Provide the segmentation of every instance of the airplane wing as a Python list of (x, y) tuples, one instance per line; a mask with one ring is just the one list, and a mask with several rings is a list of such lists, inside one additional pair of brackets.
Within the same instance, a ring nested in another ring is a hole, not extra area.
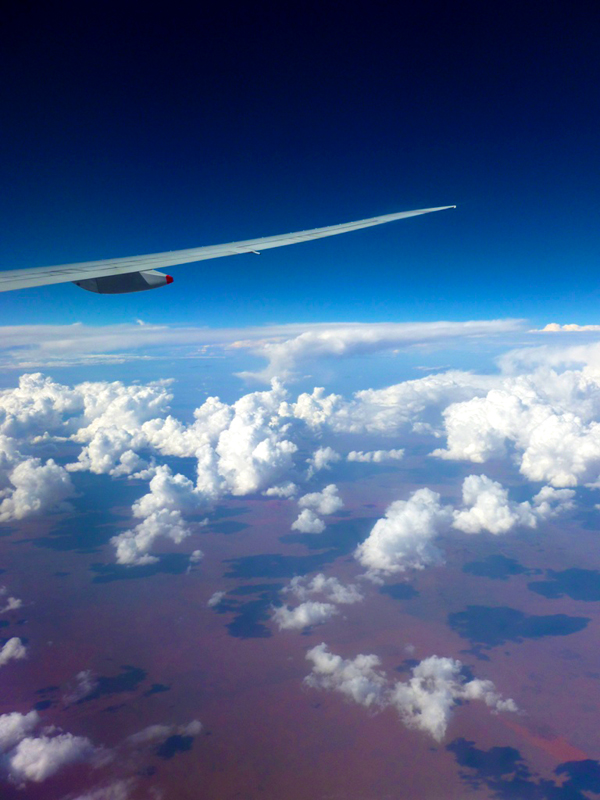
[(153, 270), (158, 267), (162, 268), (243, 253), (257, 253), (264, 250), (344, 233), (401, 219), (456, 207), (447, 206), (394, 213), (352, 222), (298, 232), (223, 244), (139, 256), (6, 271), (0, 271), (0, 292), (66, 282), (73, 282), (88, 290), (103, 293), (120, 293), (152, 288), (172, 281), (171, 277)]

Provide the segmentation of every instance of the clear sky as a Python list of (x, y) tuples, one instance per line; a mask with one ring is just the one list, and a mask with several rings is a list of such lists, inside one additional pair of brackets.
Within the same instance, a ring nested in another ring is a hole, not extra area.
[(174, 4), (140, 10), (139, 4), (60, 4), (59, 8), (17, 3), (2, 29), (2, 128), (0, 132), (0, 268), (11, 269), (184, 248), (330, 224), (392, 211), (457, 203), (457, 210), (280, 251), (174, 268), (175, 285), (141, 295), (98, 297), (68, 285), (4, 294), (0, 299), (3, 323), (64, 322), (114, 323), (135, 320), (216, 326), (319, 321), (390, 321), (526, 317), (536, 322), (596, 322), (598, 231), (599, 118), (597, 25), (582, 6), (563, 3), (465, 4), (422, 3), (392, 8), (387, 4), (270, 6), (201, 5), (193, 14)]

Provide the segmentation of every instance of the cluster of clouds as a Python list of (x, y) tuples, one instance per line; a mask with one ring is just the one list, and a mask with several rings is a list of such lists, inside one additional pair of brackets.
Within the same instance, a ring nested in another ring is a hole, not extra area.
[[(600, 345), (586, 344), (569, 347), (538, 347), (513, 351), (502, 358), (499, 373), (482, 375), (453, 369), (379, 389), (364, 389), (347, 398), (318, 388), (293, 398), (277, 379), (268, 390), (247, 393), (231, 405), (211, 396), (196, 411), (189, 425), (170, 414), (171, 384), (165, 380), (145, 384), (98, 381), (65, 386), (37, 373), (22, 376), (17, 388), (0, 391), (0, 522), (8, 522), (66, 508), (65, 503), (76, 494), (71, 477), (81, 471), (149, 481), (148, 492), (132, 507), (133, 526), (113, 538), (117, 562), (130, 565), (151, 563), (156, 542), (160, 537), (179, 544), (195, 531), (211, 506), (227, 495), (242, 496), (258, 493), (287, 500), (300, 494), (299, 484), (342, 461), (376, 464), (403, 458), (404, 448), (353, 450), (343, 454), (328, 444), (317, 447), (302, 467), (299, 441), (328, 434), (369, 434), (396, 440), (409, 431), (438, 439), (429, 456), (483, 464), (493, 459), (509, 459), (529, 481), (560, 490), (581, 485), (600, 486)], [(435, 323), (431, 327), (346, 325), (272, 331), (260, 346), (284, 375), (310, 352), (345, 355), (407, 342), (501, 331), (495, 323), (466, 324)], [(479, 528), (493, 531), (541, 519), (541, 509), (518, 509), (493, 496), (497, 492), (480, 486), (481, 499), (466, 503), (452, 526), (467, 531)], [(304, 500), (301, 496), (295, 531), (318, 533), (325, 529), (324, 513)], [(65, 466), (39, 456), (36, 448), (60, 447), (62, 443), (81, 446), (78, 455)], [(164, 458), (194, 458), (196, 475), (186, 476), (163, 464)], [(445, 526), (444, 513), (438, 510), (424, 528), (437, 530)], [(429, 547), (421, 536), (425, 560), (436, 560), (430, 535)], [(433, 511), (435, 504), (428, 495), (421, 495), (417, 502)], [(492, 524), (486, 502), (504, 515)]]
[(375, 710), (391, 707), (396, 709), (405, 726), (426, 732), (439, 742), (443, 739), (455, 708), (464, 701), (481, 700), (494, 711), (518, 711), (513, 699), (503, 699), (496, 689), (492, 681), (465, 677), (462, 662), (451, 658), (434, 656), (426, 658), (414, 666), (410, 680), (392, 683), (381, 669), (380, 659), (375, 655), (359, 655), (352, 659), (345, 659), (329, 650), (325, 642), (308, 650), (306, 658), (313, 663), (311, 672), (304, 680), (305, 685), (315, 688), (336, 691), (356, 703)]
[(393, 574), (442, 563), (444, 556), (435, 543), (437, 537), (453, 528), (470, 535), (487, 531), (496, 535), (506, 534), (517, 526), (536, 528), (538, 524), (572, 508), (575, 491), (544, 486), (530, 501), (518, 503), (509, 498), (507, 489), (485, 475), (470, 475), (464, 479), (462, 489), (462, 507), (455, 508), (442, 503), (440, 495), (428, 488), (418, 489), (406, 500), (395, 501), (387, 509), (384, 517), (377, 521), (366, 540), (355, 549), (355, 557), (367, 571), (367, 575), (376, 581)]
[[(27, 713), (13, 712), (0, 715), (0, 758), (1, 768), (12, 783), (21, 788), (30, 783), (41, 783), (71, 764), (85, 763), (96, 769), (115, 763), (136, 772), (140, 758), (147, 756), (150, 747), (156, 747), (173, 735), (197, 737), (202, 727), (197, 719), (183, 725), (155, 724), (129, 736), (113, 750), (95, 746), (89, 738), (65, 732), (55, 726), (42, 726), (42, 720), (36, 709)], [(135, 778), (127, 776), (96, 787), (90, 792), (79, 796), (78, 800), (89, 798), (103, 800), (127, 798), (135, 784)], [(127, 755), (133, 753), (136, 757), (132, 759)]]
[[(280, 630), (300, 630), (324, 623), (339, 612), (338, 605), (354, 604), (363, 600), (363, 596), (354, 584), (344, 585), (336, 577), (326, 577), (322, 572), (310, 580), (301, 576), (294, 577), (283, 591), (301, 601), (295, 608), (283, 605), (275, 609), (273, 613), (273, 620), (278, 626)], [(322, 600), (310, 599), (316, 595), (321, 596)]]
[(320, 492), (314, 492), (304, 495), (298, 499), (298, 505), (301, 510), (299, 515), (292, 525), (292, 529), (304, 533), (322, 533), (326, 526), (321, 517), (334, 514), (343, 508), (344, 504), (338, 493), (338, 487), (334, 484), (329, 484)]

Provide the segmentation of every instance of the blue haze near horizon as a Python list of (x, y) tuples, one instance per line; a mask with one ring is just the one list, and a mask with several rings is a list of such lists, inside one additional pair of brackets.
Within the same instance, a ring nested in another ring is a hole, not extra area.
[(56, 9), (21, 6), (4, 29), (2, 105), (6, 111), (1, 133), (0, 268), (11, 269), (184, 248), (325, 225), (393, 211), (457, 203), (458, 209), (291, 248), (173, 268), (175, 284), (158, 292), (101, 298), (66, 284), (2, 295), (3, 324), (87, 322), (101, 324), (143, 319), (159, 323), (219, 326), (318, 321), (384, 321), (526, 317), (535, 322), (596, 322), (598, 230), (598, 63), (593, 22), (581, 8), (534, 3), (519, 9), (470, 3), (444, 10), (432, 3), (395, 11), (358, 5), (339, 14), (328, 8), (203, 9), (190, 16), (179, 9), (89, 8), (67, 3)]

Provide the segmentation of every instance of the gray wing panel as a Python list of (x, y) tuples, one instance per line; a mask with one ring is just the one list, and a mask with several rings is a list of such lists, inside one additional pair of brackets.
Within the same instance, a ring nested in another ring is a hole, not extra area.
[(348, 223), (292, 233), (241, 241), (227, 244), (216, 245), (131, 257), (7, 271), (0, 271), (0, 292), (5, 291), (128, 273), (158, 268), (165, 268), (180, 264), (263, 250), (336, 235), (401, 219), (456, 207), (446, 206), (394, 213)]

